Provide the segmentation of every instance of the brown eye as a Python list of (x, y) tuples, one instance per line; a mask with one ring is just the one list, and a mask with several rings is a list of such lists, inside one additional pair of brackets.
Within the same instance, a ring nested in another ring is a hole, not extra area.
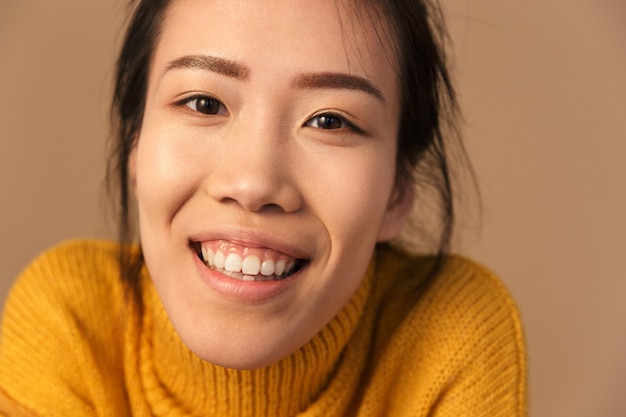
[(341, 120), (338, 118), (331, 115), (322, 115), (318, 117), (318, 126), (323, 129), (336, 129), (341, 128), (342, 124)]
[(306, 126), (329, 130), (335, 129), (348, 128), (354, 128), (345, 118), (334, 114), (329, 113), (319, 114), (320, 115), (315, 116), (307, 121)]
[(190, 98), (186, 100), (185, 105), (193, 110), (203, 114), (212, 115), (225, 113), (224, 105), (218, 100), (212, 97), (208, 96), (196, 96)]

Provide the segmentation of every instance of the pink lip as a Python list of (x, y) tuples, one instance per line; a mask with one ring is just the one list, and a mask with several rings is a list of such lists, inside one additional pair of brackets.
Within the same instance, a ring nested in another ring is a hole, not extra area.
[[(196, 267), (203, 282), (216, 293), (231, 300), (244, 303), (260, 303), (275, 298), (289, 289), (297, 280), (301, 273), (307, 266), (291, 275), (280, 280), (258, 281), (241, 281), (219, 273), (207, 267), (197, 255), (192, 245), (190, 245), (190, 252), (194, 259)], [(311, 257), (305, 253), (305, 248), (297, 247), (274, 234), (243, 229), (229, 228), (227, 229), (215, 230), (195, 234), (190, 237), (190, 243), (198, 243), (219, 240), (224, 240), (242, 246), (253, 248), (265, 248), (280, 252), (290, 257), (298, 259), (310, 259)]]
[(241, 281), (221, 274), (207, 267), (197, 255), (192, 248), (190, 251), (193, 257), (201, 279), (211, 289), (222, 296), (231, 300), (244, 303), (260, 303), (275, 298), (289, 289), (295, 282), (300, 274), (301, 270), (285, 278), (279, 280), (261, 281)]

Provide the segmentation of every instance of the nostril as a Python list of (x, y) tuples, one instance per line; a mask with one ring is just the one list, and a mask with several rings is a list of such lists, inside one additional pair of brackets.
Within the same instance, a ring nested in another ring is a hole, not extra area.
[(262, 207), (261, 206), (261, 211), (272, 212), (283, 212), (285, 211), (280, 205), (273, 203), (269, 203), (271, 204), (267, 204)]
[(219, 201), (226, 204), (239, 204), (237, 200), (235, 198), (229, 197), (224, 197)]

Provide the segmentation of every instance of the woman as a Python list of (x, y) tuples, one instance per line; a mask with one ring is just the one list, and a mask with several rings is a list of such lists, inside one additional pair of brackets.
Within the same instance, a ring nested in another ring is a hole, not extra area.
[[(6, 415), (274, 415), (278, 416), (525, 415), (525, 377), (523, 345), (518, 315), (506, 291), (488, 271), (464, 259), (444, 255), (454, 214), (442, 122), (456, 104), (436, 35), (436, 8), (418, 1), (388, 1), (143, 0), (137, 3), (119, 60), (114, 102), (118, 131), (109, 166), (120, 187), (120, 243), (75, 241), (53, 249), (35, 261), (18, 281), (7, 302), (0, 353), (0, 408)], [(425, 175), (440, 179), (444, 223), (438, 255), (417, 257), (389, 244), (405, 226)], [(137, 212), (140, 246), (131, 246), (134, 206)]]

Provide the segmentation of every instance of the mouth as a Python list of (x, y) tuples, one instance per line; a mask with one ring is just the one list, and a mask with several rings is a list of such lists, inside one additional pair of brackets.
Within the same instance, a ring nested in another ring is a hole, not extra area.
[(271, 249), (242, 246), (223, 240), (204, 242), (191, 242), (191, 246), (197, 256), (204, 264), (208, 268), (221, 274), (240, 281), (275, 281), (282, 280), (294, 274), (300, 270), (309, 262), (305, 259), (297, 258)]

